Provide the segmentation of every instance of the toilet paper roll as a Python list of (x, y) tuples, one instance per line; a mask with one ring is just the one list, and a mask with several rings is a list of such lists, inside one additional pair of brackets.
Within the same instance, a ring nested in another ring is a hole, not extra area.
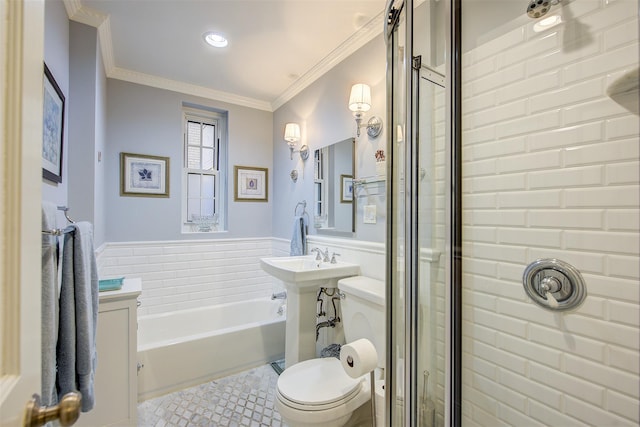
[(343, 367), (346, 373), (353, 378), (357, 378), (374, 370), (377, 366), (378, 359), (376, 350), (373, 344), (368, 340), (364, 338), (342, 346), (340, 353), (340, 359)]

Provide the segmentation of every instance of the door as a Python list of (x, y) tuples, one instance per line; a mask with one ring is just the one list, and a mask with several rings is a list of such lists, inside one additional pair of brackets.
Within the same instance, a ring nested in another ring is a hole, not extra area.
[(40, 333), (40, 287), (41, 277), (40, 266), (41, 166), (44, 2), (40, 0), (0, 0), (0, 14), (3, 24), (0, 28), (0, 93), (2, 101), (0, 105), (0, 207), (0, 279), (0, 426), (21, 426), (24, 407), (33, 394), (40, 392)]
[(405, 391), (405, 355), (408, 354), (405, 344), (405, 336), (409, 329), (405, 325), (407, 313), (405, 309), (406, 301), (404, 289), (406, 285), (404, 243), (406, 232), (405, 218), (406, 210), (402, 198), (405, 193), (403, 172), (405, 163), (406, 107), (407, 78), (406, 55), (406, 11), (403, 1), (389, 0), (386, 7), (387, 19), (385, 34), (387, 46), (387, 116), (390, 121), (389, 127), (394, 130), (387, 133), (387, 146), (388, 160), (391, 164), (391, 176), (387, 184), (387, 249), (386, 282), (392, 286), (387, 286), (386, 298), (387, 306), (387, 351), (385, 375), (385, 397), (386, 415), (385, 426), (402, 426), (408, 418), (404, 402), (407, 395)]
[(447, 152), (445, 125), (446, 107), (444, 39), (444, 2), (433, 1), (419, 2), (408, 0), (403, 2), (390, 2), (386, 35), (388, 64), (387, 77), (388, 114), (393, 132), (389, 132), (388, 150), (392, 167), (391, 178), (388, 183), (387, 282), (391, 284), (387, 292), (389, 326), (386, 376), (390, 413), (387, 417), (387, 425), (432, 427), (446, 424), (447, 355), (446, 342), (446, 312), (447, 290), (445, 285), (446, 235), (446, 187), (444, 182)]

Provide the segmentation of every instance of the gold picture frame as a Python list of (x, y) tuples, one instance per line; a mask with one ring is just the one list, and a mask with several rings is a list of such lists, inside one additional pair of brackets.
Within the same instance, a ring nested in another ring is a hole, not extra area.
[(340, 193), (340, 203), (352, 203), (353, 199), (353, 176), (349, 175), (341, 174), (340, 177), (341, 182)]
[(234, 201), (239, 202), (268, 202), (268, 169), (259, 167), (239, 166), (234, 166)]
[(169, 157), (165, 157), (121, 152), (120, 157), (121, 181), (120, 196), (145, 197), (163, 197), (168, 198), (170, 194), (169, 189), (169, 169), (170, 161)]

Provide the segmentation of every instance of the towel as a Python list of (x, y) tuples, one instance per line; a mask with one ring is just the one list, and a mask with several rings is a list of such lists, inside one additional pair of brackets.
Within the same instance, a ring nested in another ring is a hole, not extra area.
[[(57, 404), (57, 398), (55, 382), (56, 376), (56, 345), (58, 334), (58, 270), (57, 266), (58, 258), (57, 236), (42, 233), (42, 259), (41, 327), (42, 356), (41, 361), (42, 370), (41, 381), (41, 403), (45, 406), (51, 406)], [(52, 230), (56, 228), (56, 218), (57, 206), (48, 202), (42, 202), (42, 230)]]
[(290, 256), (297, 256), (306, 254), (306, 222), (304, 216), (295, 216), (294, 219), (294, 223), (290, 249)]
[(60, 315), (57, 351), (58, 371), (57, 380), (58, 398), (71, 391), (78, 391), (82, 394), (81, 407), (82, 413), (92, 409), (94, 405), (94, 379), (96, 364), (96, 333), (98, 309), (98, 276), (93, 244), (93, 226), (87, 222), (80, 222), (72, 225), (74, 231), (65, 235), (62, 268), (62, 283), (60, 293)]

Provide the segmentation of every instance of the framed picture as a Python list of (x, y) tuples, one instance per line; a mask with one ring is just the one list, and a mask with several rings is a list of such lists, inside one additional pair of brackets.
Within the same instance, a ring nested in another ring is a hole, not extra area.
[(341, 181), (340, 203), (351, 203), (353, 199), (353, 179), (352, 175), (340, 175)]
[(169, 197), (169, 158), (156, 156), (120, 152), (121, 183), (120, 196), (150, 197)]
[(65, 107), (65, 98), (62, 92), (46, 64), (44, 64), (43, 116), (43, 129), (42, 160), (43, 178), (56, 183), (62, 183), (63, 132)]
[(234, 201), (263, 202), (268, 202), (268, 168), (240, 166), (234, 166), (235, 184), (235, 188)]

